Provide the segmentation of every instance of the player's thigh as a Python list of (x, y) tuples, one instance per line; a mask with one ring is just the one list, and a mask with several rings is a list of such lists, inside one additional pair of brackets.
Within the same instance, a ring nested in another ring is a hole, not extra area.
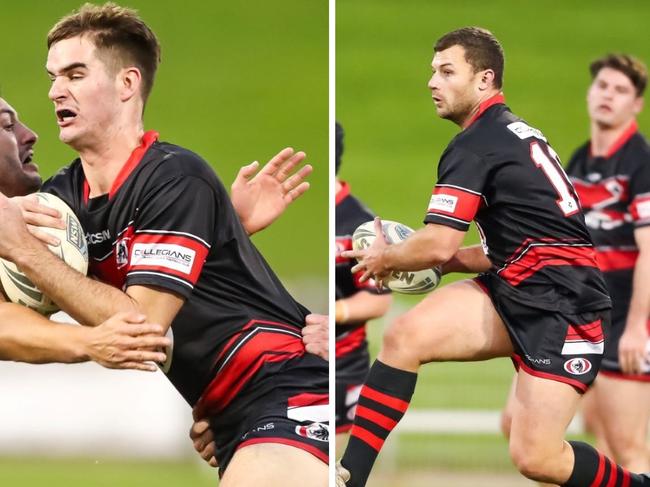
[(597, 379), (598, 385), (595, 391), (596, 404), (599, 416), (602, 421), (608, 442), (613, 451), (614, 455), (618, 457), (621, 449), (635, 445), (641, 447), (645, 444), (650, 416), (650, 382), (627, 380), (608, 377), (601, 374)]
[(518, 377), (519, 376), (515, 373), (513, 377), (507, 399), (503, 410), (501, 414), (501, 419), (500, 424), (502, 432), (506, 438), (509, 438), (512, 419), (512, 413), (514, 405), (516, 389), (516, 385)]
[(573, 452), (564, 441), (565, 433), (576, 411), (581, 396), (573, 386), (558, 381), (537, 377), (520, 370), (518, 376), (512, 403), (512, 417), (510, 435), (510, 451), (517, 467), (532, 471), (539, 470), (544, 473), (552, 472), (557, 478), (536, 477), (541, 481), (553, 482), (557, 479), (567, 480), (573, 468)]
[(306, 451), (291, 446), (274, 443), (259, 443), (245, 446), (238, 450), (233, 457), (219, 485), (225, 487), (326, 487), (328, 483), (328, 469), (326, 464)]
[(420, 363), (455, 360), (479, 360), (510, 355), (513, 351), (512, 344), (504, 324), (495, 309), (489, 296), (472, 280), (464, 280), (443, 287), (426, 296), (420, 303), (393, 321), (385, 333), (382, 350), (379, 357), (383, 361), (390, 362), (390, 354), (406, 354), (416, 357)]

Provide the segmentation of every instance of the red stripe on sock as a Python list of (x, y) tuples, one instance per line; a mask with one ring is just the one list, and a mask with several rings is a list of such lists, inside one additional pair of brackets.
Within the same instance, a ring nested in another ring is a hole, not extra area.
[(371, 447), (378, 452), (380, 451), (382, 446), (385, 441), (371, 432), (355, 424), (351, 430), (350, 435), (359, 439), (367, 444)]
[(409, 404), (408, 402), (389, 395), (378, 391), (366, 385), (364, 385), (361, 390), (360, 395), (367, 398), (384, 405), (403, 413), (407, 410)]
[(611, 459), (607, 459), (609, 463), (611, 471), (609, 480), (607, 484), (607, 487), (616, 487), (617, 474), (618, 474), (617, 470), (617, 466)]
[(590, 487), (602, 487), (601, 483), (603, 479), (605, 471), (605, 458), (600, 452), (599, 455), (599, 462), (596, 476)]
[(372, 422), (389, 431), (393, 429), (397, 425), (397, 421), (378, 412), (363, 406), (357, 405), (355, 413), (356, 417), (360, 417)]

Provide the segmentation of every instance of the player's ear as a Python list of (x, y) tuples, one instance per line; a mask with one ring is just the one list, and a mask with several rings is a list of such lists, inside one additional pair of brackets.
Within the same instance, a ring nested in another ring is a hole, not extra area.
[(639, 114), (642, 110), (644, 105), (644, 100), (643, 96), (639, 96), (635, 99), (634, 103), (633, 108), (635, 116)]
[(142, 76), (140, 71), (137, 67), (131, 66), (122, 69), (118, 75), (119, 88), (121, 101), (127, 101), (135, 95), (140, 93), (140, 89), (142, 80)]
[(484, 91), (494, 87), (495, 74), (492, 69), (487, 69), (479, 73), (480, 79), (479, 90)]

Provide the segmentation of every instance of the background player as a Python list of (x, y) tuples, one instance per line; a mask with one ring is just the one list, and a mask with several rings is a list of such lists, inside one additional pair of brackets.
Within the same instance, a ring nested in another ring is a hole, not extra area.
[[(644, 476), (632, 474), (613, 464), (588, 445), (562, 439), (580, 398), (594, 378), (602, 357), (602, 336), (608, 332), (610, 303), (574, 190), (563, 173), (559, 160), (541, 132), (513, 115), (505, 105), (502, 93), (503, 57), (501, 46), (491, 33), (479, 28), (463, 28), (445, 35), (436, 44), (429, 85), (438, 115), (452, 121), (463, 129), (444, 151), (438, 169), (439, 176), (422, 229), (400, 244), (388, 245), (379, 237), (368, 250), (343, 253), (360, 261), (354, 270), (365, 269), (364, 277), (383, 279), (393, 270), (417, 270), (445, 263), (443, 271), (483, 272), (479, 278), (455, 283), (433, 292), (407, 314), (397, 319), (386, 333), (380, 353), (361, 392), (358, 412), (336, 482), (350, 486), (363, 486), (383, 442), (408, 407), (420, 365), (431, 361), (480, 360), (511, 355), (519, 368), (509, 450), (516, 467), (528, 478), (569, 486), (650, 485)], [(472, 219), (479, 225), (485, 254), (477, 247), (458, 250)], [(577, 336), (582, 347), (566, 346)], [(376, 230), (381, 235), (381, 223), (377, 219)]]
[[(379, 291), (373, 281), (360, 282), (361, 275), (350, 272), (355, 262), (338, 254), (342, 251), (351, 250), (352, 234), (359, 225), (372, 219), (374, 215), (356, 198), (350, 192), (350, 187), (348, 183), (341, 181), (336, 177), (336, 242), (337, 248), (336, 271), (336, 416), (337, 450), (344, 448), (346, 436), (341, 433), (348, 433), (352, 424), (360, 390), (369, 369), (369, 354), (366, 336), (366, 322), (384, 315), (389, 309), (391, 298), (387, 290)], [(337, 121), (336, 126), (336, 174), (338, 175), (344, 149), (344, 133), (343, 128)]]
[[(133, 369), (153, 371), (158, 368), (150, 362), (164, 362), (166, 355), (153, 349), (170, 346), (169, 339), (161, 336), (163, 327), (145, 323), (145, 317), (139, 313), (118, 313), (94, 328), (69, 326), (51, 321), (32, 310), (20, 305), (8, 302), (0, 292), (0, 359), (32, 363), (48, 363), (53, 362), (72, 363), (92, 360), (108, 368)], [(42, 181), (34, 161), (34, 146), (38, 140), (36, 134), (20, 121), (17, 113), (4, 99), (0, 98), (0, 192), (7, 196), (23, 196), (38, 190)], [(27, 201), (27, 205), (51, 214), (51, 210)], [(57, 224), (45, 215), (45, 222)]]
[[(82, 322), (95, 323), (97, 318), (117, 309), (139, 309), (174, 331), (174, 352), (166, 366), (167, 374), (188, 402), (212, 417), (217, 439), (217, 456), (224, 470), (223, 485), (250, 485), (264, 480), (265, 485), (305, 485), (325, 485), (326, 472), (327, 428), (313, 416), (326, 409), (327, 369), (323, 360), (305, 352), (300, 333), (306, 311), (288, 295), (246, 236), (225, 191), (213, 173), (199, 157), (179, 147), (157, 142), (157, 134), (143, 131), (142, 114), (159, 59), (158, 41), (148, 27), (132, 11), (109, 4), (102, 7), (84, 6), (78, 14), (61, 19), (48, 36), (49, 51), (47, 67), (53, 81), (50, 96), (54, 103), (62, 140), (80, 152), (80, 159), (49, 181), (43, 189), (58, 194), (72, 206), (87, 231), (94, 233), (108, 232), (119, 240), (91, 243), (91, 272), (111, 285), (74, 275), (55, 261), (26, 233), (18, 212), (9, 204), (5, 205), (3, 223), (15, 232), (3, 242), (3, 253), (20, 262), (26, 273), (67, 312)], [(254, 457), (257, 469), (249, 468)]]

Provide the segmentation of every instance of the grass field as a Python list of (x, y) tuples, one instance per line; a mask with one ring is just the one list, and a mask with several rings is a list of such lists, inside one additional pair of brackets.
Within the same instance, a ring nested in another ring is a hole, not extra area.
[[(437, 119), (427, 86), (435, 41), (445, 32), (470, 24), (488, 28), (502, 41), (506, 56), (504, 93), (508, 105), (528, 122), (542, 130), (563, 160), (567, 161), (572, 151), (587, 139), (589, 131), (585, 102), (589, 80), (588, 63), (607, 52), (630, 52), (650, 63), (650, 44), (645, 42), (646, 22), (650, 15), (650, 3), (628, 0), (613, 3), (604, 1), (527, 1), (497, 0), (487, 3), (476, 0), (444, 1), (339, 0), (337, 4), (336, 93), (336, 116), (346, 129), (346, 145), (340, 177), (351, 184), (352, 191), (380, 216), (416, 227), (420, 226), (436, 176), (437, 159), (457, 130), (453, 124)], [(380, 458), (372, 486), (458, 486), (471, 485), (518, 486), (531, 485), (513, 473), (504, 440), (497, 436), (464, 437), (402, 435), (387, 441), (388, 453)], [(473, 364), (432, 364), (422, 369), (412, 407), (425, 408), (499, 409), (505, 400), (513, 370), (509, 359)], [(414, 304), (417, 299), (396, 297), (394, 314)], [(646, 110), (639, 119), (641, 131), (650, 131), (650, 111)], [(373, 323), (372, 338), (377, 344), (382, 323)], [(466, 243), (478, 242), (474, 228), (467, 234)], [(488, 478), (475, 476), (478, 471), (492, 472)]]

